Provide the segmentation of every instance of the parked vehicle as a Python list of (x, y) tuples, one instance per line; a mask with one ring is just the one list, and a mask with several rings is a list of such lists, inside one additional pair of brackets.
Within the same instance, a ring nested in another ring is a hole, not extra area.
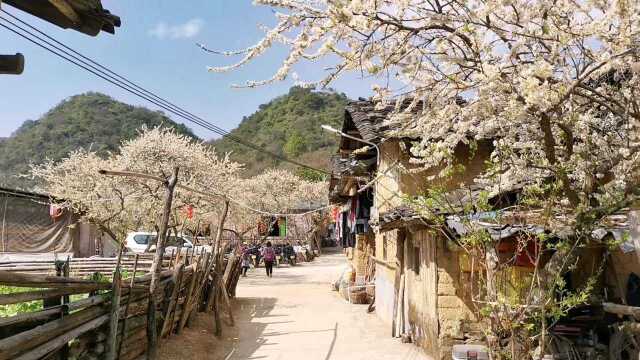
[[(130, 232), (125, 239), (125, 245), (128, 250), (135, 253), (141, 253), (155, 251), (155, 247), (157, 240), (157, 234), (154, 232)], [(193, 243), (185, 237), (181, 236), (169, 235), (165, 247), (165, 251), (169, 253), (175, 251), (179, 248), (186, 252), (189, 249), (194, 249)], [(205, 250), (210, 251), (210, 246), (196, 246), (194, 251), (201, 251)]]

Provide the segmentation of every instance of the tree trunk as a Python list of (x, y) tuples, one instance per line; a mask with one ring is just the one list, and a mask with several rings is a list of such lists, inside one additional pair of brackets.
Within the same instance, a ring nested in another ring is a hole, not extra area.
[(217, 229), (214, 251), (215, 257), (214, 279), (212, 285), (214, 291), (213, 303), (214, 317), (216, 325), (215, 335), (220, 337), (222, 333), (220, 317), (220, 299), (221, 293), (219, 292), (224, 290), (221, 286), (221, 281), (222, 275), (221, 271), (223, 264), (223, 257), (220, 252), (220, 248), (224, 226), (228, 212), (229, 201), (225, 200), (222, 212)]
[(150, 271), (152, 275), (149, 291), (150, 294), (148, 306), (148, 321), (147, 325), (148, 329), (148, 337), (147, 352), (149, 360), (155, 360), (157, 357), (157, 327), (155, 314), (156, 310), (155, 293), (158, 287), (166, 242), (168, 225), (171, 213), (171, 209), (175, 187), (178, 179), (179, 167), (174, 168), (172, 176), (164, 182), (165, 190), (164, 207), (160, 223), (154, 258)]
[[(214, 251), (216, 257), (219, 253), (222, 237), (224, 229), (224, 224), (226, 220), (228, 213), (229, 205), (229, 201), (225, 199), (223, 209), (219, 222), (217, 229)], [(216, 260), (221, 262), (222, 258), (216, 258)], [(217, 272), (220, 268), (216, 268)], [(219, 264), (216, 262), (216, 266)]]
[(486, 279), (487, 297), (487, 301), (491, 302), (495, 302), (497, 299), (497, 294), (498, 292), (496, 282), (496, 272), (499, 259), (496, 250), (493, 246), (493, 244), (489, 244), (486, 248), (485, 260), (486, 264)]

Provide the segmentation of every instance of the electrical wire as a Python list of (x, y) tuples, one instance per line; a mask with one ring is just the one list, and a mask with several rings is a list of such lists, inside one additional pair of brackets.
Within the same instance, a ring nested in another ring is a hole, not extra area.
[(183, 119), (200, 126), (234, 142), (259, 152), (267, 154), (279, 160), (301, 167), (329, 175), (327, 171), (320, 169), (292, 160), (232, 135), (227, 131), (184, 109), (131, 81), (125, 77), (116, 73), (105, 66), (89, 58), (45, 33), (24, 21), (14, 16), (5, 10), (0, 9), (1, 12), (7, 15), (41, 35), (42, 37), (0, 15), (0, 19), (13, 26), (12, 28), (0, 22), (0, 26), (65, 60), (124, 90), (145, 100)]

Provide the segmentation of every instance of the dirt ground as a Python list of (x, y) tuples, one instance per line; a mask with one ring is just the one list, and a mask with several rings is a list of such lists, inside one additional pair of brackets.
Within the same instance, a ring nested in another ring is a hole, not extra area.
[(164, 341), (161, 351), (161, 360), (234, 360), (255, 359), (278, 360), (298, 359), (309, 360), (382, 360), (386, 359), (403, 360), (417, 360), (428, 359), (418, 348), (410, 344), (403, 344), (397, 339), (390, 338), (390, 327), (383, 325), (374, 314), (366, 314), (366, 305), (352, 305), (343, 300), (337, 293), (330, 290), (330, 283), (340, 275), (346, 261), (342, 253), (330, 253), (317, 258), (312, 262), (292, 267), (284, 266), (274, 269), (273, 278), (266, 278), (263, 268), (251, 269), (247, 278), (241, 278), (234, 303), (235, 327), (224, 326), (222, 339), (214, 337), (213, 315), (200, 314), (192, 327), (184, 330), (182, 334)]

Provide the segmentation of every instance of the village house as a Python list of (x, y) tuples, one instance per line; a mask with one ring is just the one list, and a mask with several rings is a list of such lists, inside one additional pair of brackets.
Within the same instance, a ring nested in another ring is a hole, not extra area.
[(372, 280), (375, 267), (373, 260), (375, 253), (375, 235), (370, 225), (370, 221), (376, 208), (373, 202), (373, 188), (363, 186), (372, 178), (377, 166), (377, 153), (376, 149), (357, 139), (362, 139), (361, 131), (368, 131), (357, 126), (362, 124), (350, 116), (358, 112), (358, 103), (351, 103), (347, 108), (343, 125), (340, 132), (349, 136), (341, 136), (339, 143), (338, 152), (331, 160), (332, 175), (329, 184), (329, 202), (334, 205), (331, 219), (334, 223), (334, 236), (338, 246), (343, 248), (354, 269), (356, 279), (364, 279), (358, 283), (368, 282)]
[[(336, 205), (333, 216), (339, 238), (358, 276), (372, 277), (368, 268), (374, 261), (375, 307), (376, 315), (389, 326), (393, 336), (407, 338), (436, 358), (450, 359), (453, 344), (479, 342), (483, 334), (477, 315), (478, 307), (473, 300), (473, 271), (470, 259), (453, 240), (468, 231), (460, 216), (465, 205), (473, 203), (483, 193), (473, 180), (484, 168), (493, 146), (491, 139), (477, 142), (473, 150), (469, 145), (459, 144), (454, 153), (457, 162), (465, 170), (445, 182), (428, 180), (438, 169), (416, 171), (410, 155), (410, 139), (402, 138), (388, 120), (394, 106), (378, 108), (370, 101), (362, 100), (348, 104), (341, 132), (362, 141), (343, 136), (333, 164), (330, 186), (330, 202)], [(606, 293), (606, 300), (626, 304), (627, 279), (640, 272), (638, 256), (633, 243), (639, 241), (636, 235), (608, 254), (603, 244), (607, 238), (623, 239), (628, 229), (633, 227), (633, 213), (616, 217), (594, 237), (603, 241), (582, 250), (577, 269), (567, 275), (570, 286), (577, 289), (597, 273), (597, 264), (605, 255), (608, 260), (596, 293)], [(541, 224), (523, 223), (519, 214), (505, 215), (509, 223), (496, 223), (491, 214), (479, 214), (477, 222), (499, 245), (499, 259), (516, 259), (500, 270), (497, 291), (505, 297), (521, 291), (517, 285), (532, 275), (533, 265), (525, 253), (530, 249), (519, 249), (518, 243), (531, 234), (548, 232)], [(450, 207), (441, 209), (437, 214), (419, 214), (406, 201), (436, 186), (444, 191)], [(516, 203), (520, 195), (520, 188), (516, 186), (492, 196), (489, 200), (494, 209), (505, 209)], [(358, 211), (358, 206), (369, 195), (372, 201), (364, 203), (371, 211)], [(445, 224), (434, 222), (433, 215), (446, 219)], [(380, 155), (370, 147), (364, 150), (368, 143), (376, 144)], [(359, 230), (358, 225), (365, 221), (364, 212), (369, 223)], [(571, 235), (549, 234), (554, 237)]]
[(12, 189), (0, 188), (0, 258), (4, 261), (13, 260), (19, 258), (38, 258), (47, 259), (57, 257), (63, 260), (66, 256), (75, 257), (88, 257), (99, 255), (108, 257), (113, 256), (117, 253), (118, 246), (107, 236), (100, 231), (93, 225), (79, 222), (79, 216), (68, 209), (57, 205), (52, 202), (49, 195)]

